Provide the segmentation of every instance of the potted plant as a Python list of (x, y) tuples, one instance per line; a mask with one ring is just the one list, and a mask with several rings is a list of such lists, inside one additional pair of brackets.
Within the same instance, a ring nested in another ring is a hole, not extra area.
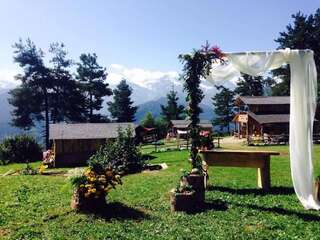
[(176, 188), (171, 190), (170, 193), (170, 197), (171, 211), (181, 211), (190, 212), (194, 210), (196, 206), (196, 203), (195, 192), (191, 186), (187, 184), (182, 184), (180, 183)]
[(122, 184), (120, 176), (115, 173), (111, 168), (98, 172), (94, 169), (90, 167), (86, 169), (75, 169), (70, 177), (69, 176), (70, 181), (74, 187), (74, 189), (71, 201), (71, 208), (80, 211), (92, 211), (97, 210), (103, 208), (106, 204), (106, 196), (109, 191), (114, 188), (118, 184)]

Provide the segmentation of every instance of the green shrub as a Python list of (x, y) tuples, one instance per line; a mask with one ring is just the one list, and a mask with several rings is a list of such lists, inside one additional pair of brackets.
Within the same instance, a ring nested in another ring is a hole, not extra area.
[(35, 140), (33, 137), (25, 135), (18, 135), (18, 136), (6, 138), (0, 144), (0, 158), (2, 162), (2, 164), (13, 163), (22, 163), (38, 161), (42, 159), (42, 151), (40, 146)]
[(120, 128), (118, 130), (118, 138), (114, 141), (107, 141), (105, 145), (94, 155), (90, 158), (88, 162), (89, 166), (99, 172), (104, 169), (111, 168), (119, 172), (128, 173), (137, 172), (141, 170), (143, 166), (143, 161), (142, 156), (139, 149), (136, 144), (133, 136), (133, 132), (131, 128), (127, 128), (125, 131)]

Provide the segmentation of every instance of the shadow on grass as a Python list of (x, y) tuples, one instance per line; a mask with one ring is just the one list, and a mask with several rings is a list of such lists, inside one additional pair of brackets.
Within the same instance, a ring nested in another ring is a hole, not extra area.
[(122, 203), (118, 202), (113, 202), (105, 205), (105, 206), (94, 211), (88, 212), (94, 214), (95, 216), (100, 217), (106, 220), (116, 219), (121, 220), (142, 220), (150, 217), (144, 212), (144, 211), (130, 207)]
[(276, 187), (271, 187), (269, 191), (266, 191), (262, 189), (253, 188), (247, 189), (235, 189), (227, 187), (219, 186), (208, 186), (207, 191), (216, 191), (225, 192), (238, 195), (248, 195), (252, 194), (257, 195), (291, 195), (295, 193), (293, 188), (289, 187), (284, 187), (280, 186)]
[(152, 160), (157, 158), (157, 157), (150, 154), (143, 154), (142, 157), (143, 160), (146, 161)]
[(188, 214), (195, 214), (204, 212), (213, 210), (214, 211), (224, 211), (228, 210), (228, 206), (227, 202), (218, 199), (216, 200), (211, 201), (207, 201), (201, 206), (200, 206), (196, 209), (194, 211), (186, 212)]
[(290, 210), (285, 209), (280, 207), (267, 207), (259, 206), (251, 204), (234, 204), (240, 207), (245, 207), (251, 209), (268, 212), (282, 215), (287, 216), (291, 216), (296, 217), (308, 222), (313, 221), (320, 221), (320, 216), (318, 215), (307, 213)]

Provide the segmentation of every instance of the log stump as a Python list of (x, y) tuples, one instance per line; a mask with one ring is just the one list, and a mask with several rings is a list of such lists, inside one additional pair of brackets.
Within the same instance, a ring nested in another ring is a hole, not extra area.
[(71, 208), (77, 211), (95, 211), (101, 209), (103, 209), (106, 205), (106, 196), (107, 195), (103, 194), (97, 197), (86, 197), (85, 198), (84, 193), (81, 189), (77, 188), (76, 188), (73, 193), (71, 200)]
[(320, 178), (318, 177), (317, 176), (315, 183), (316, 193), (316, 197), (319, 202), (320, 200)]
[(188, 184), (192, 186), (195, 191), (195, 195), (196, 203), (197, 205), (201, 206), (204, 204), (205, 198), (205, 176), (201, 174), (192, 174), (192, 173), (187, 176), (187, 178)]
[(170, 191), (170, 198), (171, 210), (172, 212), (179, 211), (191, 212), (195, 210), (196, 206), (195, 191), (188, 191), (180, 193), (177, 193), (174, 188), (173, 190)]

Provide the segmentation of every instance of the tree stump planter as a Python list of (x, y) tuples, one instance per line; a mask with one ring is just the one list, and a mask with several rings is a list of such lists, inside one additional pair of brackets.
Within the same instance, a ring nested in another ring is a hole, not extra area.
[(316, 197), (319, 202), (320, 200), (320, 178), (318, 177), (317, 177), (315, 182), (316, 192)]
[(179, 211), (191, 212), (195, 210), (196, 206), (195, 191), (190, 191), (179, 193), (176, 192), (175, 189), (174, 189), (170, 191), (170, 198), (171, 210), (172, 212)]
[(195, 194), (196, 204), (200, 206), (204, 204), (205, 198), (205, 180), (206, 176), (201, 174), (194, 174), (190, 173), (187, 177), (186, 176), (188, 184), (191, 185), (195, 192)]
[(73, 193), (71, 200), (71, 208), (78, 211), (95, 211), (101, 209), (106, 206), (106, 196), (107, 195), (103, 194), (97, 197), (85, 197), (84, 193), (80, 188), (76, 188)]

